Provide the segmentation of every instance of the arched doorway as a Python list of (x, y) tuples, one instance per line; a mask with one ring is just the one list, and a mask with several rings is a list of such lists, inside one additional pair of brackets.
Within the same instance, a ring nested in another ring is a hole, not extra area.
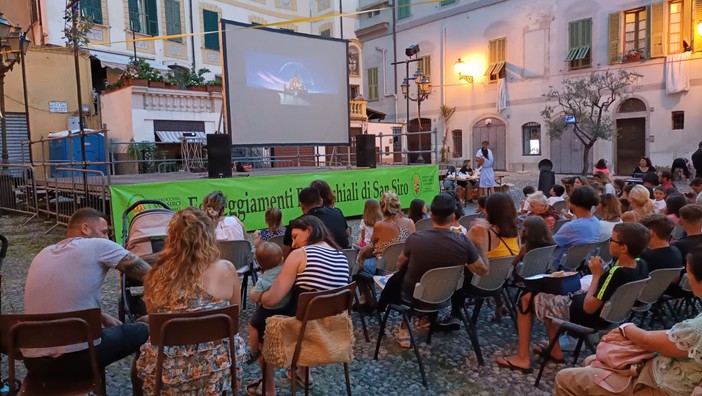
[(630, 98), (622, 101), (617, 110), (616, 123), (616, 132), (613, 140), (615, 141), (615, 171), (617, 175), (630, 175), (638, 164), (639, 158), (646, 156), (646, 125), (648, 113), (646, 105), (642, 100), (635, 98)]
[(493, 166), (495, 170), (506, 170), (506, 124), (501, 120), (497, 118), (485, 117), (476, 122), (473, 126), (472, 147), (472, 152), (467, 154), (465, 157), (472, 160), (474, 155), (481, 146), (481, 141), (489, 141), (489, 147), (492, 151), (495, 157)]
[[(432, 130), (432, 124), (431, 119), (426, 118), (422, 118), (420, 123), (416, 118), (409, 121), (408, 130), (408, 150), (413, 152), (409, 154), (409, 163), (426, 163), (428, 164), (432, 162), (432, 142), (431, 133), (426, 133), (418, 134), (421, 125), (421, 131), (427, 132)], [(423, 161), (418, 161), (420, 152), (420, 150)]]

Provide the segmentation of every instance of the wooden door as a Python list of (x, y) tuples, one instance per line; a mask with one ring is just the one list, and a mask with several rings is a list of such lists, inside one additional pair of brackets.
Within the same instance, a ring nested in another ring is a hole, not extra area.
[(487, 118), (478, 121), (473, 127), (472, 146), (472, 151), (463, 155), (465, 159), (470, 159), (472, 166), (477, 166), (474, 161), (474, 156), (481, 147), (481, 141), (489, 141), (489, 147), (493, 153), (494, 157), (493, 166), (494, 170), (498, 170), (502, 171), (506, 170), (506, 125), (500, 119), (490, 118), (490, 123), (486, 123)]
[(638, 164), (640, 158), (645, 156), (646, 144), (645, 135), (646, 137), (646, 119), (643, 117), (638, 118), (618, 119), (616, 123), (617, 128), (616, 143), (616, 175), (631, 175), (633, 171)]
[[(561, 136), (560, 139), (552, 139), (550, 142), (550, 158), (554, 165), (553, 170), (555, 173), (572, 175), (581, 173), (583, 165), (583, 157), (584, 145), (569, 127)], [(591, 150), (588, 157), (588, 170), (592, 169), (593, 161), (593, 151)]]

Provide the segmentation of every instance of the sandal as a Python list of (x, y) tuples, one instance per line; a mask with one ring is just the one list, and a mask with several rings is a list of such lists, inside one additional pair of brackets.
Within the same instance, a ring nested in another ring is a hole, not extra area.
[(263, 380), (262, 378), (251, 383), (246, 386), (246, 394), (250, 396), (262, 396), (262, 392), (260, 391), (259, 390), (259, 384), (260, 386)]
[[(534, 347), (534, 354), (542, 357), (546, 357), (546, 349), (549, 347), (541, 345), (538, 345)], [(565, 362), (565, 358), (558, 359), (552, 356), (552, 355), (548, 358), (555, 363), (559, 364)]]
[[(298, 385), (303, 389), (307, 388), (308, 389), (312, 389), (314, 385), (314, 381), (310, 381), (308, 386), (305, 386), (305, 379), (302, 377), (296, 372), (295, 375), (295, 379)], [(291, 370), (288, 370), (286, 376), (289, 380), (293, 381), (292, 380)]]
[[(499, 357), (497, 361), (497, 363), (498, 367), (507, 368), (511, 370), (520, 371), (524, 374), (530, 374), (534, 371), (531, 367), (527, 368), (523, 368), (515, 365), (511, 362), (509, 361), (507, 357)], [(507, 364), (501, 364), (499, 359), (502, 359)]]

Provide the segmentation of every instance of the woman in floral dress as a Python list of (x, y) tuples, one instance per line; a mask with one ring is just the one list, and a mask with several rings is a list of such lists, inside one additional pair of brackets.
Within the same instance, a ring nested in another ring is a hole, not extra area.
[[(204, 212), (196, 208), (187, 208), (177, 212), (169, 224), (165, 246), (161, 253), (157, 265), (145, 276), (144, 289), (144, 300), (149, 314), (187, 312), (217, 309), (240, 302), (240, 285), (234, 265), (228, 261), (219, 259), (219, 251), (215, 243), (214, 223)], [(187, 346), (164, 347), (166, 356), (163, 371), (163, 395), (216, 395), (231, 389), (229, 345), (227, 339)], [(150, 395), (155, 394), (157, 348), (148, 341), (141, 348), (141, 354), (136, 364), (139, 378), (143, 380), (143, 394)], [(236, 334), (235, 357), (239, 371), (245, 354), (245, 342)]]

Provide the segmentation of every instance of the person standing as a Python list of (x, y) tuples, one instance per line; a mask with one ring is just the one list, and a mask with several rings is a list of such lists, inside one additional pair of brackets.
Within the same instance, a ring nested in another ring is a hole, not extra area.
[(692, 154), (691, 159), (696, 172), (696, 178), (701, 178), (702, 176), (702, 140), (698, 145), (698, 149)]
[(479, 184), (480, 194), (484, 194), (488, 195), (494, 192), (494, 186), (495, 182), (493, 166), (494, 160), (493, 152), (489, 148), (489, 141), (482, 141), (482, 148), (476, 152), (476, 161), (481, 167), (480, 180)]

